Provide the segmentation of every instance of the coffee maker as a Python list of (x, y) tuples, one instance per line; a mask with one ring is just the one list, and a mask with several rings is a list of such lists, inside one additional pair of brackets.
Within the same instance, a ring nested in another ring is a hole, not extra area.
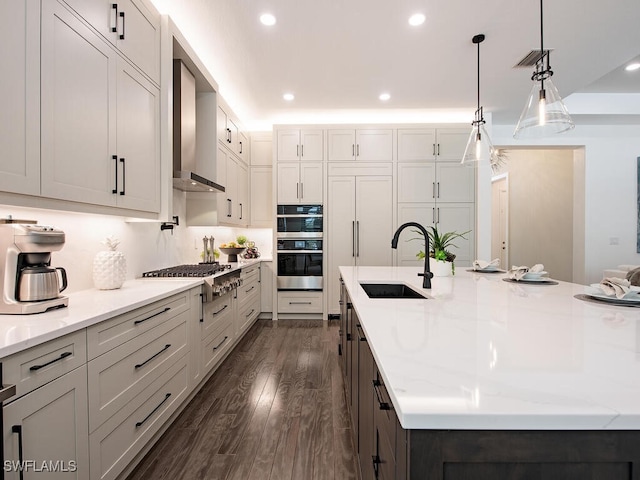
[(52, 252), (61, 250), (65, 242), (65, 232), (51, 226), (37, 225), (37, 221), (2, 219), (0, 223), (0, 287), (2, 294), (0, 305), (0, 314), (24, 314), (41, 313), (54, 308), (67, 307), (69, 298), (59, 294), (67, 287), (66, 271), (60, 267), (50, 267)]

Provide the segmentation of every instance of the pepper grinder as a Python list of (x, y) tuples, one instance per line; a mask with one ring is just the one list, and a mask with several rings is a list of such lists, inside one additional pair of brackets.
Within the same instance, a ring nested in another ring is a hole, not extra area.
[(208, 243), (208, 239), (205, 235), (205, 237), (203, 237), (203, 246), (204, 250), (203, 251), (203, 255), (202, 260), (203, 258), (203, 263), (209, 263), (209, 254)]
[(209, 238), (210, 247), (210, 251), (209, 262), (211, 263), (215, 263), (214, 244), (215, 239), (213, 238), (215, 237), (211, 236)]

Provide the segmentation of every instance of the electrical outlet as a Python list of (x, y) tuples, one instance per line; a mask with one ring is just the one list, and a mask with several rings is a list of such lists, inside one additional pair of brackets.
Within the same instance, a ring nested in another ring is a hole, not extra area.
[(619, 237), (610, 237), (609, 240), (609, 244), (612, 245), (619, 245)]

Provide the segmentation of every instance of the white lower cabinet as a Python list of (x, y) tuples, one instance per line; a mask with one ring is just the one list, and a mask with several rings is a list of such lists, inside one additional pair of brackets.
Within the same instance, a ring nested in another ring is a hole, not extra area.
[(278, 307), (278, 313), (288, 314), (293, 313), (297, 314), (304, 313), (322, 313), (323, 307), (322, 302), (323, 296), (321, 291), (277, 291)]
[(241, 274), (243, 281), (242, 285), (237, 290), (237, 295), (238, 309), (236, 322), (236, 331), (237, 335), (242, 335), (253, 323), (257, 318), (260, 312), (260, 303), (261, 299), (260, 286), (260, 264), (256, 264), (242, 269)]
[(128, 402), (115, 414), (94, 431), (89, 436), (90, 452), (91, 480), (115, 479), (162, 426), (188, 395), (188, 360), (186, 355), (159, 376), (135, 397)]
[[(89, 467), (87, 393), (87, 367), (84, 365), (3, 406), (4, 426), (4, 466), (6, 479), (32, 479), (55, 478), (84, 480), (89, 478)], [(22, 477), (19, 472), (20, 461), (25, 469)]]

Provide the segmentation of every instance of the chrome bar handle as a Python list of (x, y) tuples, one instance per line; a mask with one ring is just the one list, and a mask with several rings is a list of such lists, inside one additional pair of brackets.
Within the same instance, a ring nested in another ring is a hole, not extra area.
[(299, 149), (299, 145), (296, 145), (296, 157), (299, 157), (300, 156)]
[(112, 191), (113, 195), (118, 193), (118, 159), (117, 155), (112, 155), (112, 159), (116, 162), (114, 163), (115, 169), (115, 187)]
[(357, 248), (356, 253), (356, 257), (359, 257), (359, 221), (356, 221), (356, 233), (357, 237), (356, 246)]
[(359, 149), (359, 144), (357, 144), (356, 149), (356, 156), (360, 157), (358, 156), (360, 156)]
[(355, 221), (352, 221), (352, 257), (355, 257)]
[(304, 197), (304, 192), (303, 188), (304, 184), (303, 182), (300, 182), (300, 199), (303, 199)]
[(432, 198), (436, 198), (435, 195), (435, 182), (432, 182)]
[(352, 157), (355, 157), (355, 144), (352, 144)]
[(437, 198), (440, 198), (440, 184), (441, 183), (437, 182)]
[(432, 154), (435, 158), (436, 154), (436, 145), (435, 143), (431, 145), (433, 145), (433, 150)]
[(305, 156), (304, 155), (304, 145), (301, 145), (301, 157)]

